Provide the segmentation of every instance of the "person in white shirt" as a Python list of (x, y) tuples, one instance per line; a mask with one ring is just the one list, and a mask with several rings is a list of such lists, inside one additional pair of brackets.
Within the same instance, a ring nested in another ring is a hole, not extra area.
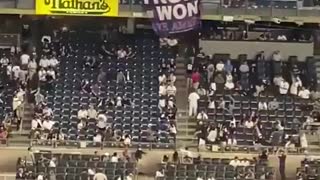
[(97, 119), (98, 123), (97, 121), (97, 126), (100, 130), (104, 131), (106, 129), (107, 125), (107, 119), (106, 115), (101, 113), (102, 114), (99, 114)]
[(50, 78), (47, 78), (47, 80), (50, 79), (51, 80), (55, 80), (56, 78), (56, 74), (54, 70), (52, 69), (54, 68), (49, 67), (46, 73), (46, 76)]
[(191, 92), (188, 97), (189, 107), (189, 115), (190, 117), (196, 115), (198, 106), (198, 101), (200, 98), (200, 96), (195, 92)]
[(55, 158), (52, 158), (49, 163), (49, 167), (51, 168), (55, 168), (56, 166), (56, 162), (55, 164), (56, 160)]
[(216, 90), (216, 84), (214, 81), (210, 83), (209, 92), (208, 96), (209, 94), (209, 96), (213, 96)]
[(21, 69), (26, 70), (27, 70), (28, 65), (30, 58), (31, 57), (27, 54), (22, 54), (20, 58), (21, 65)]
[(96, 119), (97, 117), (97, 111), (95, 110), (93, 105), (89, 105), (89, 108), (87, 112), (88, 112), (88, 118), (91, 119)]
[(46, 58), (48, 57), (44, 56), (40, 59), (39, 66), (43, 68), (48, 68), (50, 65), (50, 61)]
[(177, 131), (176, 126), (172, 123), (170, 123), (169, 131), (172, 136), (173, 134), (174, 138), (177, 133)]
[(52, 109), (47, 106), (43, 109), (43, 116), (45, 117), (49, 117), (53, 116), (53, 112)]
[(232, 160), (230, 161), (229, 165), (234, 166), (232, 167), (236, 167), (239, 166), (240, 162), (237, 156)]
[(159, 95), (162, 96), (166, 96), (167, 92), (166, 90), (166, 86), (163, 84), (162, 83), (159, 87)]
[(32, 121), (31, 125), (31, 129), (34, 130), (38, 128), (38, 126), (42, 127), (42, 123), (40, 119), (38, 118), (34, 118)]
[(178, 40), (176, 39), (167, 38), (167, 44), (171, 47), (173, 47), (177, 45), (178, 44)]
[(266, 102), (261, 102), (261, 100), (258, 104), (258, 110), (268, 110), (268, 106)]
[(55, 122), (48, 119), (46, 120), (42, 123), (42, 127), (46, 130), (51, 130), (53, 126), (55, 123)]
[(213, 100), (209, 100), (208, 109), (215, 109), (216, 108), (215, 103), (215, 101)]
[(218, 62), (220, 63), (217, 63), (216, 67), (216, 71), (219, 72), (225, 71), (224, 70), (224, 63), (221, 61)]
[(88, 171), (88, 175), (92, 176), (96, 174), (95, 173), (94, 169), (89, 168)]
[(13, 78), (13, 70), (12, 72), (13, 67), (11, 63), (10, 62), (6, 68), (6, 73), (9, 79), (12, 80)]
[(272, 56), (272, 60), (277, 61), (281, 61), (282, 59), (281, 55), (279, 50), (278, 50), (274, 52)]
[(5, 55), (4, 53), (3, 56), (0, 60), (1, 67), (5, 67), (9, 64), (9, 60)]
[(93, 137), (93, 142), (97, 143), (101, 143), (102, 141), (102, 135), (99, 133), (97, 134)]
[(280, 82), (279, 89), (280, 94), (283, 95), (287, 94), (289, 89), (289, 83), (284, 80)]
[(207, 120), (208, 119), (208, 115), (202, 110), (199, 114), (198, 112), (197, 119), (198, 120)]
[(303, 87), (302, 88), (298, 95), (300, 97), (303, 99), (309, 99), (310, 97), (310, 91), (307, 89)]
[(170, 82), (170, 83), (174, 84), (176, 80), (176, 76), (172, 73), (171, 72), (168, 78), (168, 79)]
[(84, 106), (82, 106), (80, 110), (79, 110), (77, 115), (79, 119), (87, 119), (88, 117), (88, 113), (87, 108), (86, 110)]
[(83, 129), (84, 125), (85, 126), (83, 121), (81, 119), (77, 125), (77, 129), (79, 130)]
[(127, 52), (123, 49), (119, 49), (117, 52), (118, 59), (122, 59), (126, 57), (127, 56)]
[(115, 151), (111, 157), (110, 161), (113, 163), (117, 163), (119, 160), (119, 158), (116, 152)]
[(164, 73), (158, 77), (159, 83), (160, 84), (166, 83), (166, 75)]
[(235, 86), (233, 82), (233, 78), (231, 74), (231, 73), (227, 74), (226, 76), (225, 89), (230, 90), (234, 89)]
[(93, 180), (108, 180), (107, 176), (104, 174), (100, 172), (99, 172), (95, 174), (93, 178)]
[(166, 91), (168, 96), (175, 96), (177, 91), (176, 87), (172, 84), (174, 83), (170, 84), (171, 85), (167, 86)]
[(36, 180), (44, 180), (44, 175), (42, 174), (40, 174), (38, 175)]
[(297, 78), (291, 78), (293, 79), (292, 82), (290, 89), (290, 94), (294, 95), (298, 95), (298, 90), (301, 86), (302, 88), (302, 83), (299, 77), (295, 77)]
[(49, 61), (49, 65), (50, 67), (55, 68), (58, 66), (59, 62), (55, 56), (52, 56)]
[(14, 80), (17, 80), (19, 78), (19, 74), (21, 70), (19, 66), (15, 65), (12, 67), (13, 76)]
[(287, 41), (287, 37), (284, 35), (278, 35), (277, 38), (277, 40), (282, 41)]
[(207, 140), (211, 143), (217, 142), (216, 141), (218, 136), (218, 132), (217, 128), (214, 128), (210, 129), (207, 136)]
[(131, 136), (127, 134), (127, 135), (124, 136), (124, 141), (123, 142), (125, 146), (130, 146), (131, 144)]
[(46, 78), (47, 73), (45, 69), (43, 68), (42, 68), (38, 71), (39, 81), (42, 82), (46, 82), (47, 79)]
[(280, 83), (284, 80), (282, 76), (275, 76), (273, 80), (273, 82), (276, 86), (280, 86)]
[(245, 127), (250, 129), (254, 127), (254, 125), (253, 121), (249, 120), (246, 120), (244, 124)]
[(164, 177), (164, 175), (163, 170), (157, 170), (156, 173), (155, 178), (159, 178)]

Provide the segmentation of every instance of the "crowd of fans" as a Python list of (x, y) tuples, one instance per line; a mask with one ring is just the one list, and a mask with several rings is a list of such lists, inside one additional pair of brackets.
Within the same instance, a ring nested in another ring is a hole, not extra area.
[[(306, 73), (309, 70), (303, 70), (294, 62), (290, 65), (291, 69), (285, 67), (290, 67), (281, 56), (281, 52), (275, 51), (270, 60), (267, 60), (262, 50), (257, 55), (255, 60), (250, 60), (230, 61), (230, 58), (224, 61), (199, 53), (193, 64), (191, 60), (188, 66), (193, 67), (192, 72), (188, 69), (190, 73), (188, 80), (191, 91), (188, 98), (189, 102), (189, 116), (197, 119), (198, 127), (196, 131), (196, 135), (199, 140), (199, 145), (203, 145), (207, 143), (220, 143), (223, 145), (237, 145), (237, 131), (241, 128), (249, 129), (246, 134), (254, 134), (254, 144), (271, 145), (277, 145), (272, 142), (278, 138), (282, 139), (283, 133), (276, 133), (285, 131), (285, 122), (276, 119), (273, 126), (273, 131), (270, 138), (265, 137), (262, 123), (260, 119), (260, 113), (274, 113), (279, 109), (280, 103), (278, 98), (293, 98), (293, 100), (305, 100), (300, 108), (306, 112), (312, 111), (313, 107), (307, 103), (310, 98), (315, 95), (313, 78)], [(257, 104), (250, 108), (239, 117), (235, 115), (236, 106), (241, 105), (241, 97), (252, 99), (257, 99)], [(306, 147), (306, 142), (305, 135), (292, 136), (287, 133), (285, 143), (277, 144), (289, 146), (300, 142), (302, 147)], [(298, 127), (292, 127), (297, 135), (300, 128), (299, 124), (304, 126), (308, 123), (313, 122), (318, 113), (312, 112), (309, 118), (302, 121), (295, 118), (293, 123), (297, 123)], [(230, 120), (223, 122), (210, 119), (209, 116), (221, 113), (228, 116)], [(205, 108), (199, 108), (200, 101), (205, 102)], [(263, 97), (272, 97), (271, 101), (263, 100)]]

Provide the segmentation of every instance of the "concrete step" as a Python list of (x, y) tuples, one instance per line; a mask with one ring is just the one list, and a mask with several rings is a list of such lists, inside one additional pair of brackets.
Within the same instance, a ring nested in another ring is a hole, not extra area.
[(176, 63), (176, 70), (180, 69), (184, 69), (184, 71), (186, 66), (185, 63), (181, 62), (177, 62), (179, 63)]
[(177, 68), (175, 72), (176, 76), (181, 75), (185, 77), (186, 76), (186, 72), (185, 68), (178, 68), (180, 69)]
[(194, 135), (193, 133), (192, 135), (190, 134), (186, 135), (185, 133), (183, 134), (184, 133), (179, 133), (179, 131), (176, 137), (177, 140), (192, 140), (190, 141), (194, 140), (198, 140), (197, 139)]

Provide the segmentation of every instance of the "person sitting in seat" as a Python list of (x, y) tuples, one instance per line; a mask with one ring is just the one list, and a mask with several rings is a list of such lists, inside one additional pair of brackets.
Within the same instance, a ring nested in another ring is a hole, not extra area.
[(198, 112), (197, 119), (198, 120), (208, 120), (208, 115), (202, 110), (199, 114)]
[(209, 89), (209, 94), (207, 95), (212, 96), (213, 96), (216, 90), (217, 90), (216, 84), (213, 80), (210, 84)]
[(82, 118), (87, 119), (88, 117), (88, 113), (87, 108), (86, 110), (84, 106), (81, 106), (81, 108), (78, 112), (77, 117), (80, 119), (84, 119)]
[(168, 96), (176, 96), (177, 89), (176, 88), (173, 84), (172, 82), (168, 87), (167, 85), (166, 91)]
[(293, 79), (292, 82), (290, 89), (290, 94), (297, 96), (298, 94), (298, 90), (301, 86), (302, 88), (302, 83), (299, 77), (295, 77), (297, 78), (291, 78)]
[(236, 167), (240, 165), (240, 162), (237, 156), (232, 160), (230, 161), (229, 165), (234, 166), (232, 167)]
[(260, 101), (258, 104), (258, 110), (268, 110), (268, 106), (266, 102), (264, 102)]
[(117, 84), (121, 84), (126, 83), (126, 78), (123, 72), (124, 71), (119, 70), (117, 73), (116, 80)]
[(279, 87), (279, 91), (281, 95), (286, 95), (288, 93), (289, 87), (289, 83), (283, 79), (280, 83)]
[(176, 80), (176, 75), (175, 77), (174, 73), (170, 73), (169, 77), (167, 79), (168, 82), (174, 84)]
[(226, 90), (230, 90), (234, 89), (235, 85), (234, 86), (233, 78), (231, 74), (232, 73), (230, 73), (226, 75), (226, 79), (225, 88)]
[(159, 90), (159, 95), (162, 96), (166, 96), (167, 94), (167, 89), (164, 83), (162, 83), (161, 85), (160, 83)]
[(40, 58), (39, 66), (43, 68), (48, 68), (50, 66), (50, 62), (47, 57), (48, 56), (42, 56), (41, 60)]
[(275, 61), (281, 61), (282, 59), (282, 57), (279, 50), (278, 50), (274, 52), (272, 56), (272, 60)]
[(306, 88), (302, 87), (300, 91), (299, 92), (298, 96), (302, 98), (303, 99), (309, 99), (310, 97), (310, 91)]
[(228, 59), (225, 64), (224, 69), (227, 75), (228, 74), (230, 73), (230, 75), (233, 71), (233, 65), (232, 65), (230, 60)]
[(248, 73), (249, 71), (250, 70), (248, 65), (246, 61), (245, 61), (240, 65), (239, 70), (241, 73)]
[(163, 74), (162, 74), (158, 77), (159, 83), (160, 84), (162, 84), (166, 82), (167, 80), (166, 81), (166, 76), (164, 72)]
[(209, 64), (207, 67), (207, 82), (210, 82), (213, 77), (214, 72), (215, 68), (214, 70), (214, 65), (213, 64)]
[(272, 110), (277, 110), (279, 107), (279, 103), (275, 97), (270, 103), (269, 101), (268, 108), (269, 110), (274, 111)]
[(224, 71), (224, 63), (221, 61), (219, 61), (216, 65), (216, 70), (217, 72), (221, 72)]
[(199, 86), (199, 88), (197, 90), (198, 95), (201, 96), (206, 96), (207, 93), (205, 89), (201, 86)]

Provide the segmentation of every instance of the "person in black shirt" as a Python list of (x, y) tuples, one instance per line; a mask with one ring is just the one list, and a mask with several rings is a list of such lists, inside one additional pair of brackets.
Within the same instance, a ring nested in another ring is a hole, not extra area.
[(279, 159), (279, 171), (281, 176), (281, 180), (285, 180), (286, 179), (285, 170), (286, 158), (286, 154), (284, 150), (280, 149), (278, 149), (277, 154), (277, 155)]

